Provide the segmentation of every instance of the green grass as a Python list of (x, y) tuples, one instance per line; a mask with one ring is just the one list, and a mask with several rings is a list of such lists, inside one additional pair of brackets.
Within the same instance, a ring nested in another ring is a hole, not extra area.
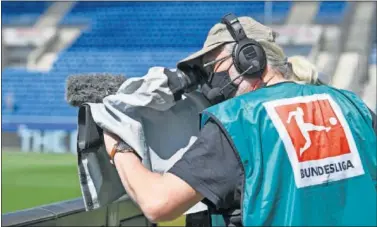
[[(27, 153), (6, 149), (2, 149), (2, 213), (10, 212), (70, 199), (81, 197), (77, 168), (77, 156), (70, 154), (32, 153)], [(159, 223), (159, 226), (184, 226), (186, 216), (182, 216), (173, 221)]]
[(2, 149), (2, 213), (10, 212), (33, 207), (61, 201), (76, 198), (81, 196), (77, 170), (77, 156), (70, 154), (58, 154), (36, 153), (10, 152), (10, 150)]

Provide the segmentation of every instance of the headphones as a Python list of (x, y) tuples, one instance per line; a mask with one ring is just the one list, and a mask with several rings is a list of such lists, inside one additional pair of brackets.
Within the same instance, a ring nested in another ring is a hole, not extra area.
[(236, 42), (236, 44), (233, 50), (232, 55), (233, 62), (237, 71), (241, 74), (246, 78), (261, 78), (266, 67), (267, 63), (266, 55), (261, 45), (255, 40), (247, 37), (245, 32), (242, 27), (238, 19), (234, 14), (230, 13), (223, 17), (221, 23), (225, 24), (228, 30)]

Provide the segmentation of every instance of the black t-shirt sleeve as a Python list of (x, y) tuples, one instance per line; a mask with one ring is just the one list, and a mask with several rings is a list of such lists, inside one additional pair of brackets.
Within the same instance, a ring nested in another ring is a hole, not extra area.
[(242, 176), (242, 169), (234, 152), (228, 140), (217, 124), (211, 121), (209, 121), (202, 129), (198, 138), (194, 143), (178, 162), (167, 172), (169, 172), (177, 176), (186, 182), (205, 197), (204, 202), (217, 208), (227, 209), (234, 204), (234, 197), (236, 188)]

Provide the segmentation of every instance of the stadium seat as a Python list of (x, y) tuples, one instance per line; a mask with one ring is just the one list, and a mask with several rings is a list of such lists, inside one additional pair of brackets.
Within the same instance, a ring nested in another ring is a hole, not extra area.
[(74, 108), (70, 108), (64, 101), (64, 93), (65, 79), (58, 79), (47, 73), (33, 72), (22, 69), (12, 68), (3, 69), (2, 76), (2, 82), (5, 86), (2, 87), (2, 108), (4, 111), (6, 106), (5, 99), (8, 93), (13, 93), (16, 107), (16, 111), (12, 112), (4, 112), (4, 115), (25, 116), (72, 116), (75, 112)]
[(346, 10), (347, 6), (347, 2), (343, 1), (324, 1), (322, 2), (321, 2), (315, 19), (315, 23), (320, 24), (339, 24), (343, 20)]
[(55, 63), (51, 73), (56, 77), (60, 77), (64, 78), (68, 75), (73, 74), (96, 72), (106, 72), (118, 74), (124, 74), (131, 77), (144, 75), (151, 66), (162, 66), (171, 68), (175, 68), (175, 63), (182, 59), (190, 53), (194, 51), (194, 49), (183, 49), (161, 48), (155, 48), (148, 51), (139, 51), (135, 50), (121, 51), (111, 51), (109, 52), (105, 50), (76, 51), (72, 52), (67, 51), (60, 54), (58, 59)]
[[(90, 23), (102, 19), (103, 16), (99, 15), (101, 12), (107, 15), (115, 13), (122, 13), (122, 15), (119, 19), (125, 18), (126, 20), (139, 17), (148, 17), (154, 20), (160, 20), (168, 19), (172, 20), (179, 19), (187, 20), (204, 19), (214, 19), (216, 20), (226, 13), (233, 12), (239, 15), (252, 15), (259, 20), (263, 20), (264, 2), (237, 2), (236, 4), (233, 2), (78, 2), (68, 15), (61, 21), (61, 24), (74, 24), (78, 22), (85, 23)], [(291, 2), (287, 1), (288, 2), (272, 2), (272, 8), (274, 15), (273, 21), (278, 23), (283, 22), (289, 11)]]
[[(68, 106), (64, 99), (64, 89), (67, 76), (74, 74), (81, 74), (97, 72), (105, 72), (115, 74), (120, 74), (131, 77), (144, 75), (151, 66), (162, 66), (175, 69), (176, 62), (202, 47), (209, 28), (221, 18), (226, 13), (232, 12), (238, 15), (250, 16), (261, 22), (264, 22), (264, 11), (266, 6), (264, 2), (110, 2), (90, 2), (77, 2), (66, 16), (61, 20), (60, 25), (69, 25), (88, 24), (87, 28), (71, 46), (59, 54), (50, 72), (46, 73), (30, 72), (19, 69), (3, 69), (3, 92), (13, 92), (19, 107), (18, 111), (11, 114), (21, 116), (27, 115), (38, 116), (72, 116), (76, 114), (75, 109)], [(17, 12), (22, 12), (22, 15), (40, 15), (48, 6), (50, 2), (38, 2), (16, 3), (3, 2), (3, 17), (17, 16)], [(347, 3), (343, 2), (322, 2), (317, 15), (318, 23), (338, 23), (344, 13)], [(273, 24), (284, 23), (293, 2), (287, 1), (285, 2), (272, 2)], [(287, 56), (296, 55), (308, 55), (313, 47), (309, 45), (289, 46), (284, 47)]]
[[(201, 47), (210, 27), (220, 19), (226, 13), (233, 12), (239, 15), (251, 16), (258, 20), (263, 21), (264, 2), (129, 2), (77, 2), (72, 9), (60, 23), (67, 24), (89, 23), (89, 28), (73, 43), (71, 47), (60, 53), (57, 60), (49, 73), (31, 73), (24, 70), (8, 69), (3, 72), (4, 83), (8, 85), (4, 92), (12, 90), (16, 95), (16, 99), (20, 108), (13, 115), (65, 116), (75, 114), (74, 108), (69, 108), (64, 99), (64, 89), (65, 81), (68, 75), (98, 72), (105, 72), (115, 74), (122, 74), (130, 77), (144, 75), (151, 66), (161, 66), (174, 68), (177, 62)], [(282, 22), (287, 15), (291, 2), (274, 2), (271, 7), (275, 13), (274, 22)], [(19, 87), (19, 81), (23, 81), (24, 87)]]
[(286, 56), (300, 55), (304, 56), (308, 56), (312, 50), (313, 48), (313, 46), (311, 45), (286, 45), (288, 46), (283, 46), (284, 51)]
[(2, 11), (2, 25), (18, 25), (29, 26), (34, 24), (42, 13), (49, 7), (52, 2), (44, 1), (1, 1)]
[(361, 57), (359, 53), (355, 52), (345, 52), (341, 54), (337, 67), (336, 68), (336, 69), (333, 80), (333, 86), (337, 88), (349, 90), (353, 90), (352, 88), (357, 85), (353, 80), (353, 76), (356, 74), (358, 65)]

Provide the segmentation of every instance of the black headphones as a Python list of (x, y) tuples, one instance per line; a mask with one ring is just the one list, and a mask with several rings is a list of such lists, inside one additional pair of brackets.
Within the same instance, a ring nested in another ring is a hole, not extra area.
[(255, 40), (247, 37), (245, 32), (242, 27), (238, 19), (234, 14), (231, 13), (224, 16), (221, 22), (226, 25), (228, 30), (236, 42), (235, 46), (232, 53), (233, 62), (238, 72), (247, 78), (258, 78), (262, 77), (262, 76), (267, 64), (266, 54), (261, 45)]

